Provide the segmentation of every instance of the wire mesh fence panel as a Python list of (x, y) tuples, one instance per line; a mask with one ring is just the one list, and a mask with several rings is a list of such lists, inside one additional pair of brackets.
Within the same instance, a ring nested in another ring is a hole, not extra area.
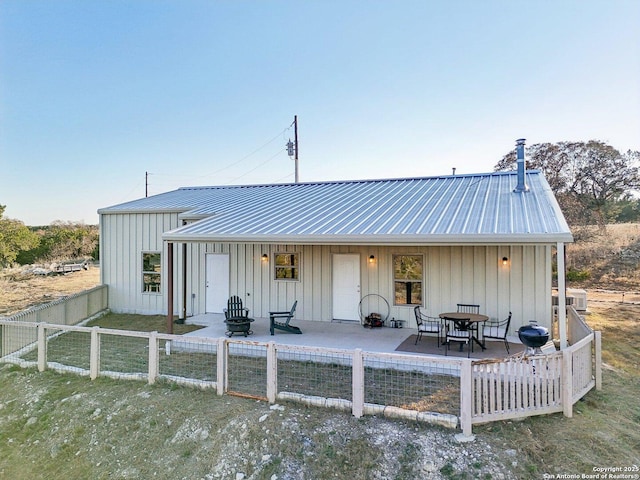
[[(5, 321), (0, 324), (0, 361), (9, 362), (37, 361), (37, 324), (25, 324), (17, 322)], [(30, 355), (29, 361), (25, 356)]]
[(53, 327), (47, 327), (45, 331), (46, 333), (46, 360), (48, 365), (55, 364), (79, 369), (89, 371), (90, 365), (90, 349), (91, 335), (89, 331), (67, 331)]
[(364, 361), (365, 369), (365, 403), (399, 407), (408, 410), (456, 415), (460, 413), (460, 387), (459, 366), (452, 364), (435, 362), (416, 361), (373, 356), (366, 356)]
[(149, 341), (148, 337), (124, 336), (120, 334), (108, 334), (103, 331), (100, 334), (100, 374), (110, 374), (117, 377), (119, 373), (123, 376), (130, 374), (144, 377), (148, 375)]
[(185, 338), (174, 340), (159, 338), (159, 375), (162, 377), (177, 377), (185, 379), (191, 379), (206, 382), (216, 382), (217, 355), (217, 344), (213, 341), (206, 343), (190, 341)]
[(287, 350), (286, 346), (278, 346), (277, 379), (279, 392), (287, 392), (313, 396), (342, 399), (351, 401), (353, 396), (352, 379), (352, 357), (351, 353), (328, 352), (324, 353), (307, 350)]
[(246, 344), (229, 341), (228, 346), (227, 369), (227, 392), (266, 399), (267, 375), (266, 345)]

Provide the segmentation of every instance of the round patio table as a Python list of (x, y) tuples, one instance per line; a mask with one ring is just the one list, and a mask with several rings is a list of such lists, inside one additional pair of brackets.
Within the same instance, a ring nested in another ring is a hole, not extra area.
[[(446, 312), (438, 314), (441, 319), (447, 318), (455, 321), (459, 329), (464, 330), (468, 330), (475, 323), (486, 322), (489, 318), (487, 315), (462, 312)], [(479, 339), (474, 335), (472, 335), (472, 339), (484, 350), (486, 349), (484, 343), (479, 341)]]

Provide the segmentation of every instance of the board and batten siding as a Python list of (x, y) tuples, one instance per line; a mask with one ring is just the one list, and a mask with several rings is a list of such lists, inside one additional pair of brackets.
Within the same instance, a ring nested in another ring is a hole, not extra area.
[[(428, 314), (435, 315), (441, 312), (455, 310), (457, 303), (476, 303), (481, 305), (481, 311), (493, 318), (505, 318), (509, 311), (513, 312), (512, 336), (519, 326), (534, 320), (547, 327), (551, 327), (551, 265), (552, 245), (476, 246), (381, 246), (258, 244), (205, 242), (187, 244), (187, 316), (206, 313), (206, 253), (224, 253), (230, 256), (230, 295), (239, 295), (254, 317), (267, 317), (270, 310), (289, 310), (294, 301), (298, 301), (296, 319), (330, 322), (332, 318), (332, 267), (334, 254), (360, 254), (361, 296), (373, 293), (383, 296), (390, 304), (390, 317), (407, 321), (406, 327), (416, 328), (412, 306), (393, 306), (393, 254), (419, 254), (424, 256), (423, 306)], [(180, 223), (177, 213), (101, 215), (101, 282), (109, 286), (109, 306), (115, 313), (166, 314), (167, 270), (167, 243), (161, 240), (162, 233), (178, 227)], [(142, 293), (142, 252), (162, 252), (162, 284), (160, 293)], [(274, 253), (300, 252), (300, 281), (274, 280)], [(174, 315), (182, 312), (182, 244), (174, 244)], [(508, 266), (502, 266), (502, 257), (508, 257)], [(262, 262), (262, 254), (268, 254), (268, 262)], [(372, 265), (368, 261), (370, 254), (376, 259)]]
[[(109, 307), (112, 311), (120, 313), (151, 314), (164, 314), (166, 310), (165, 294), (167, 290), (167, 245), (161, 239), (162, 233), (180, 226), (177, 213), (168, 213), (146, 214), (130, 213), (132, 214), (100, 215), (101, 283), (109, 286)], [(143, 292), (142, 277), (142, 252), (160, 252), (162, 258), (161, 291), (157, 293)], [(175, 267), (174, 282), (176, 282), (179, 269)]]
[[(436, 315), (441, 312), (455, 310), (457, 303), (476, 303), (481, 305), (481, 311), (494, 319), (503, 318), (513, 311), (512, 334), (522, 325), (532, 320), (550, 328), (551, 312), (551, 246), (434, 246), (412, 247), (236, 244), (207, 243), (190, 245), (188, 296), (194, 301), (187, 308), (188, 316), (205, 312), (205, 253), (227, 253), (231, 256), (230, 295), (239, 295), (254, 317), (268, 317), (268, 312), (274, 310), (288, 310), (297, 299), (296, 319), (328, 322), (332, 320), (332, 265), (334, 253), (354, 253), (360, 256), (361, 295), (375, 293), (383, 296), (390, 303), (390, 317), (405, 320), (410, 328), (415, 326), (412, 306), (394, 306), (392, 258), (394, 254), (418, 254), (424, 256), (423, 306), (429, 314)], [(301, 254), (300, 281), (274, 280), (273, 253), (297, 252)], [(368, 261), (369, 255), (374, 255), (376, 260), (372, 265)], [(508, 265), (502, 266), (502, 257), (508, 257)], [(262, 262), (262, 254), (268, 254), (268, 262)], [(177, 303), (183, 296), (177, 295)], [(176, 303), (176, 313), (180, 306)]]

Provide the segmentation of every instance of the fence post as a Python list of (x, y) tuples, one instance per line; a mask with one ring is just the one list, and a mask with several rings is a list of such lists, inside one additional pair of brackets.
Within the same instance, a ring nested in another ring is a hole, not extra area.
[(47, 347), (46, 340), (45, 324), (40, 322), (37, 326), (37, 358), (38, 370), (41, 372), (45, 371), (46, 367), (46, 359), (47, 355), (46, 348)]
[(158, 376), (159, 366), (159, 357), (158, 346), (157, 331), (152, 331), (149, 336), (149, 347), (148, 384), (154, 384)]
[(275, 342), (271, 341), (267, 345), (267, 382), (266, 389), (268, 402), (273, 405), (276, 402), (277, 392), (277, 351)]
[(562, 357), (563, 364), (562, 365), (562, 396), (563, 412), (564, 416), (571, 418), (572, 417), (573, 397), (573, 387), (572, 364), (572, 353), (570, 349), (564, 349)]
[(352, 414), (357, 418), (363, 417), (364, 409), (364, 367), (363, 354), (361, 349), (355, 349), (353, 354), (352, 371)]
[(595, 385), (597, 390), (602, 390), (602, 346), (601, 331), (594, 331), (595, 349)]
[(93, 326), (91, 331), (90, 344), (90, 379), (94, 380), (98, 377), (99, 373), (100, 363), (100, 346), (99, 327), (97, 326)]
[(226, 372), (227, 354), (227, 345), (225, 337), (219, 337), (217, 344), (217, 368), (216, 379), (217, 395), (223, 395), (225, 391), (227, 382), (226, 378), (227, 376)]
[(471, 360), (463, 360), (460, 366), (460, 422), (462, 433), (462, 435), (455, 436), (458, 441), (471, 441), (475, 439), (472, 433), (472, 417), (473, 395), (473, 385), (472, 362)]

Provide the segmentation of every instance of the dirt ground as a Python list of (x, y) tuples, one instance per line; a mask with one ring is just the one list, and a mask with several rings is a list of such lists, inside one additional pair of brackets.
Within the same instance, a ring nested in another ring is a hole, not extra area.
[(7, 316), (37, 305), (54, 301), (60, 298), (91, 288), (100, 284), (100, 269), (96, 266), (89, 266), (88, 270), (83, 270), (71, 273), (52, 275), (41, 275), (30, 273), (28, 269), (22, 268), (0, 270), (0, 316)]

